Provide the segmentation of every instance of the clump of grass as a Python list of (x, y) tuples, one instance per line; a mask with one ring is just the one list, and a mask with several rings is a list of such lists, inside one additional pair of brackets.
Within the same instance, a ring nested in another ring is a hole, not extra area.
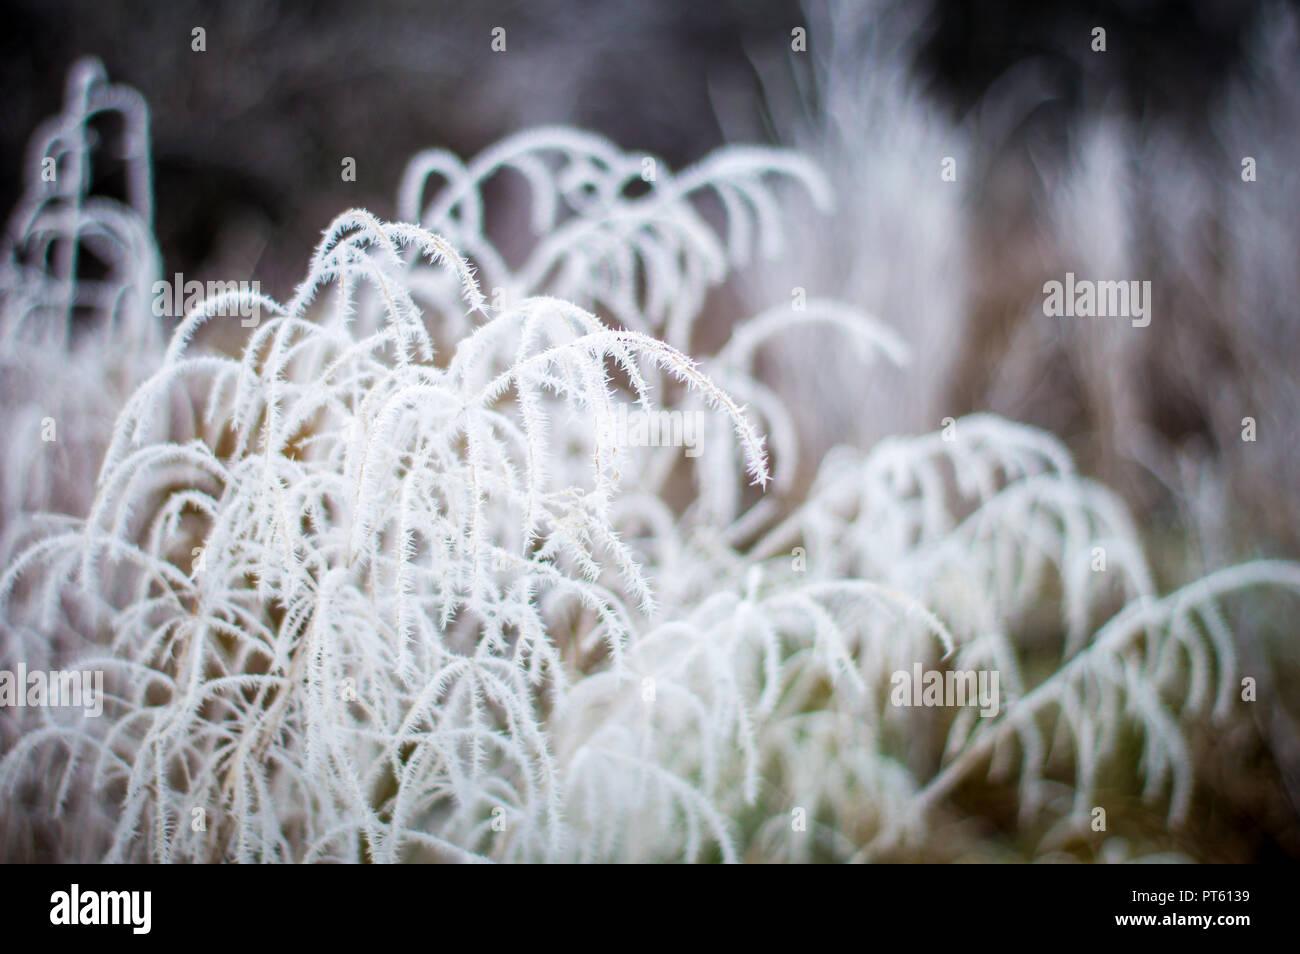
[[(0, 787), (11, 807), (0, 833), (6, 857), (34, 855), (37, 832), (55, 838), (63, 859), (261, 861), (867, 859), (916, 849), (960, 782), (988, 768), (1014, 781), (1022, 820), (1085, 827), (1099, 772), (1138, 737), (1143, 793), (1181, 823), (1192, 784), (1187, 725), (1234, 714), (1236, 643), (1220, 602), (1250, 588), (1300, 589), (1300, 567), (1268, 561), (1229, 568), (1160, 599), (1130, 520), (1115, 496), (1075, 474), (1069, 455), (1051, 435), (990, 416), (960, 418), (942, 431), (830, 454), (807, 498), (789, 505), (801, 449), (791, 413), (757, 375), (757, 355), (788, 327), (851, 347), (864, 364), (910, 360), (898, 336), (865, 314), (819, 299), (743, 322), (710, 358), (687, 355), (706, 290), (754, 253), (781, 255), (780, 179), (796, 180), (825, 205), (825, 183), (799, 155), (735, 147), (675, 176), (660, 163), (647, 191), (628, 189), (646, 165), (588, 133), (541, 129), (508, 140), (467, 165), (442, 152), (416, 156), (401, 188), (399, 223), (353, 209), (331, 222), (289, 302), (242, 291), (212, 298), (181, 320), (166, 347), (138, 346), (159, 332), (139, 293), (91, 296), (101, 369), (130, 368), (115, 422), (92, 431), (103, 456), (88, 500), (62, 516), (5, 513), (25, 530), (0, 580), (1, 659), (106, 671), (110, 690), (103, 719), (32, 709), (7, 726)], [(998, 717), (917, 713), (890, 704), (890, 675), (914, 665), (1000, 671), (1007, 689)], [(531, 251), (514, 267), (484, 233), (484, 182), (509, 169), (530, 183)], [(700, 456), (619, 439), (618, 406), (704, 416)], [(81, 299), (71, 272), (5, 271), (4, 327), (24, 327), (52, 279)], [(1059, 622), (1059, 663), (1045, 675), (1026, 671), (1019, 627), (1046, 606)], [(236, 356), (194, 344), (204, 323), (255, 306), (261, 318)], [(83, 216), (58, 241), (87, 243), (113, 216), (73, 197)], [(134, 290), (158, 270), (150, 242), (126, 246)], [(696, 205), (707, 192), (726, 213), (711, 223)], [(689, 477), (685, 500), (665, 491), (674, 474)], [(93, 376), (71, 392), (101, 402)], [(74, 103), (59, 129), (85, 124)]]

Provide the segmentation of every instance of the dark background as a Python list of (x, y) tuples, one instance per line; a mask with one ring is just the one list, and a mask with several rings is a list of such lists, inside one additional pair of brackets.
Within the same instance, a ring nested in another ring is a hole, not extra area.
[[(83, 54), (101, 57), (112, 80), (140, 89), (151, 108), (156, 194), (156, 227), (166, 269), (203, 277), (207, 272), (250, 269), (274, 297), (288, 294), (319, 230), (342, 208), (360, 205), (390, 216), (401, 169), (416, 150), (437, 146), (468, 156), (521, 127), (555, 122), (574, 123), (606, 135), (625, 148), (657, 153), (676, 167), (697, 159), (724, 141), (711, 92), (726, 83), (729, 109), (746, 101), (762, 125), (762, 103), (751, 60), (789, 49), (790, 28), (806, 22), (799, 5), (787, 0), (723, 0), (707, 3), (597, 3), (580, 0), (476, 3), (404, 0), (202, 4), (177, 0), (146, 3), (29, 1), (7, 3), (0, 52), (0, 202), (9, 210), (17, 199), (24, 144), (39, 120), (58, 111), (68, 67)], [(1227, 0), (1057, 3), (957, 1), (937, 4), (914, 67), (927, 91), (959, 118), (1012, 66), (1032, 61), (1053, 94), (1025, 121), (1053, 138), (1078, 111), (1118, 103), (1139, 119), (1169, 118), (1200, 132), (1205, 106), (1230, 75), (1241, 72), (1241, 36), (1260, 4)], [(1080, 42), (1094, 23), (1108, 27), (1108, 57), (1089, 57)], [(507, 29), (507, 53), (492, 53), (489, 45), (493, 26)], [(357, 182), (343, 183), (339, 173), (342, 156), (356, 158)], [(192, 52), (190, 32), (197, 25), (207, 30), (207, 51)]]

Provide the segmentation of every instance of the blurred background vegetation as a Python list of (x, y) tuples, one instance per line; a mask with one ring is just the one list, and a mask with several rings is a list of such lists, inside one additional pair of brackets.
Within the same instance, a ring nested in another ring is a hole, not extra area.
[[(464, 3), (453, 0), (405, 0), (238, 3), (15, 0), (7, 5), (0, 60), (0, 197), (9, 209), (18, 195), (24, 143), (39, 120), (58, 111), (69, 65), (86, 53), (101, 57), (111, 78), (141, 90), (152, 110), (158, 235), (167, 267), (188, 274), (229, 268), (225, 258), (255, 254), (260, 277), (273, 295), (287, 292), (318, 231), (345, 204), (391, 212), (399, 173), (414, 151), (435, 146), (470, 156), (510, 133), (531, 125), (566, 122), (603, 134), (628, 149), (645, 149), (679, 168), (725, 141), (717, 109), (754, 114), (753, 132), (775, 141), (779, 134), (762, 122), (763, 92), (752, 62), (789, 50), (791, 28), (808, 20), (794, 0), (721, 0), (709, 3), (604, 3), (563, 0)], [(1060, 142), (1073, 116), (1089, 105), (1118, 99), (1135, 115), (1174, 117), (1207, 135), (1204, 105), (1241, 63), (1241, 37), (1261, 5), (1253, 0), (1055, 3), (962, 1), (937, 4), (925, 19), (914, 67), (926, 90), (956, 118), (976, 107), (990, 87), (1021, 62), (1033, 61), (1050, 89), (1025, 122), (1021, 143), (1032, 137)], [(1111, 43), (1103, 68), (1079, 41), (1092, 23), (1106, 23)], [(357, 159), (357, 182), (342, 183), (338, 170), (343, 156)], [(198, 25), (207, 30), (207, 52), (192, 52), (189, 33)], [(507, 29), (507, 54), (492, 53), (490, 30)]]

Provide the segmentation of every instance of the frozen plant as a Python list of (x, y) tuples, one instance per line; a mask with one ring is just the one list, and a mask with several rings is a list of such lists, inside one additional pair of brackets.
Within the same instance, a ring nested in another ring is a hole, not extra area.
[[(150, 291), (161, 266), (153, 234), (147, 107), (136, 91), (108, 83), (100, 63), (88, 59), (73, 66), (68, 79), (63, 112), (42, 124), (32, 137), (27, 158), (25, 189), (0, 243), (0, 403), (7, 423), (8, 449), (0, 470), (0, 559), (7, 562), (32, 524), (84, 515), (111, 427), (112, 415), (161, 354), (166, 333), (149, 311)], [(32, 633), (8, 626), (0, 647), (4, 663), (45, 661), (81, 643), (75, 631)], [(91, 193), (92, 168), (101, 164), (122, 169), (127, 194), (119, 198)], [(122, 127), (116, 140), (104, 136), (114, 120)]]
[[(103, 460), (84, 514), (35, 522), (0, 578), (6, 662), (74, 630), (87, 644), (65, 664), (108, 674), (104, 718), (39, 708), (3, 736), (4, 857), (173, 861), (658, 860), (871, 859), (922, 850), (958, 784), (987, 770), (1010, 779), (1025, 825), (1048, 824), (1044, 852), (1082, 825), (1103, 769), (1141, 741), (1137, 775), (1176, 826), (1186, 817), (1193, 777), (1186, 735), (1194, 721), (1234, 715), (1237, 638), (1223, 603), (1249, 587), (1300, 588), (1300, 569), (1280, 562), (1234, 566), (1159, 599), (1131, 520), (1115, 497), (1075, 473), (1069, 455), (1051, 435), (986, 415), (951, 421), (941, 431), (832, 452), (804, 500), (789, 475), (803, 454), (791, 413), (759, 377), (757, 357), (790, 328), (849, 345), (861, 364), (909, 362), (906, 345), (885, 326), (842, 305), (812, 298), (803, 312), (774, 309), (735, 327), (726, 343), (699, 363), (686, 353), (709, 287), (752, 252), (781, 254), (778, 180), (795, 178), (821, 199), (826, 187), (804, 158), (767, 149), (730, 148), (677, 175), (582, 132), (542, 129), (508, 140), (467, 165), (441, 152), (417, 156), (402, 185), (398, 223), (352, 209), (328, 225), (297, 291), (283, 304), (245, 290), (212, 298), (186, 316), (102, 433)], [(985, 723), (969, 709), (923, 716), (889, 702), (890, 675), (914, 665), (1002, 671), (1009, 691), (998, 716)], [(612, 440), (620, 401), (651, 410), (709, 411), (700, 457)], [(530, 188), (531, 249), (515, 266), (485, 233), (483, 181), (506, 168), (523, 174)], [(255, 304), (264, 318), (234, 356), (203, 347), (200, 331), (213, 317)], [(1059, 665), (1046, 674), (1023, 667), (1026, 632), (1059, 642)], [(136, 342), (125, 330), (107, 332), (104, 361)], [(723, 215), (702, 212), (712, 194)]]

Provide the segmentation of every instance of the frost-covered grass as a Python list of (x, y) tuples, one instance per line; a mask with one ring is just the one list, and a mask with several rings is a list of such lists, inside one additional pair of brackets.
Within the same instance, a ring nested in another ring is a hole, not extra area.
[[(144, 104), (86, 63), (75, 68), (65, 113), (36, 138), (27, 200), (15, 216), (0, 286), (9, 455), (3, 475), (2, 667), (103, 669), (109, 693), (102, 719), (50, 708), (12, 710), (2, 720), (0, 853), (9, 858), (296, 861), (506, 860), (879, 860), (933, 852), (937, 818), (960, 814), (957, 789), (987, 776), (1006, 784), (1022, 826), (1045, 833), (1033, 857), (1072, 835), (1106, 842), (1090, 825), (1103, 788), (1128, 775), (1176, 830), (1194, 798), (1193, 730), (1243, 718), (1234, 601), (1256, 592), (1300, 590), (1300, 566), (1269, 560), (1228, 567), (1161, 597), (1122, 501), (1080, 474), (1053, 435), (985, 414), (825, 456), (807, 494), (792, 479), (804, 456), (794, 415), (759, 373), (760, 358), (781, 363), (786, 336), (855, 359), (859, 374), (916, 360), (895, 330), (844, 304), (812, 297), (739, 322), (711, 355), (692, 355), (707, 292), (752, 259), (780, 260), (791, 203), (834, 211), (828, 186), (812, 162), (793, 152), (732, 146), (677, 174), (594, 136), (565, 128), (525, 131), (467, 163), (440, 151), (415, 156), (400, 187), (396, 223), (353, 209), (330, 223), (288, 302), (240, 293), (208, 300), (166, 332), (148, 308), (161, 268), (152, 238)], [(893, 706), (891, 674), (925, 668), (997, 671), (1004, 691), (998, 715)], [(129, 204), (89, 196), (87, 120), (109, 108), (124, 113), (137, 173)], [(702, 414), (701, 455), (618, 441), (617, 408)], [(526, 254), (510, 256), (485, 234), (487, 182), (517, 175), (528, 185)], [(233, 356), (203, 345), (203, 330), (235, 306), (256, 305), (260, 319)], [(114, 265), (95, 284), (76, 280), (81, 247)], [(61, 155), (56, 185), (39, 177), (41, 157)], [(54, 442), (33, 431), (45, 416), (57, 422)]]

